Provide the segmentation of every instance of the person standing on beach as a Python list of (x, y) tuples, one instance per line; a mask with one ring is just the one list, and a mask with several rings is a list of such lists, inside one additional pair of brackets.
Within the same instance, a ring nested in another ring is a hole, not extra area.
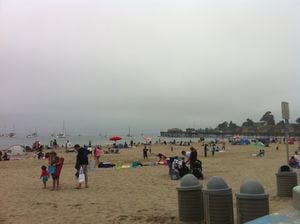
[(98, 166), (100, 162), (100, 160), (99, 160), (102, 153), (102, 148), (101, 150), (100, 146), (97, 145), (95, 148), (94, 153), (94, 157), (96, 162), (96, 166)]
[(197, 160), (197, 150), (193, 147), (191, 147), (190, 150), (191, 151), (190, 158), (190, 169), (193, 170), (195, 166), (195, 164)]
[[(87, 149), (80, 147), (81, 146), (77, 144), (74, 146), (75, 150), (79, 153), (77, 155), (75, 169), (76, 167), (78, 174), (80, 170), (80, 168), (82, 168), (85, 178), (85, 187), (88, 188), (88, 178), (87, 174), (88, 166), (88, 157), (89, 151)], [(80, 189), (81, 187), (81, 183), (78, 183), (78, 186), (75, 188)]]
[(143, 156), (144, 160), (147, 159), (148, 161), (148, 150), (146, 146), (146, 144), (143, 149)]
[(204, 156), (207, 157), (208, 145), (206, 142), (204, 145)]
[(63, 166), (64, 160), (64, 158), (62, 157), (58, 157), (58, 156), (55, 158), (56, 162), (56, 167), (55, 171), (53, 175), (53, 180), (54, 180), (53, 185), (53, 189), (54, 191), (56, 187), (56, 190), (59, 190), (59, 184), (60, 174)]
[(46, 188), (46, 184), (48, 180), (48, 179), (50, 176), (49, 171), (48, 173), (47, 168), (46, 166), (42, 166), (41, 168), (41, 172), (40, 179), (42, 179), (43, 184), (45, 190)]

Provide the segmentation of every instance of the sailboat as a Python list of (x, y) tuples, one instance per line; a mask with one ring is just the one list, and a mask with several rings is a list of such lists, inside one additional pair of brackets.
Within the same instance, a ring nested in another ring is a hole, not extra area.
[(66, 133), (65, 122), (63, 122), (63, 128), (62, 132), (57, 135), (57, 138), (66, 138), (67, 137)]
[(35, 130), (33, 133), (27, 135), (26, 138), (34, 138), (38, 137), (38, 135), (36, 129)]
[(129, 127), (128, 134), (125, 136), (129, 137), (133, 137), (132, 136), (130, 132), (130, 128)]
[(15, 126), (13, 126), (13, 128), (12, 132), (8, 133), (7, 136), (8, 137), (12, 138), (16, 137), (15, 128)]

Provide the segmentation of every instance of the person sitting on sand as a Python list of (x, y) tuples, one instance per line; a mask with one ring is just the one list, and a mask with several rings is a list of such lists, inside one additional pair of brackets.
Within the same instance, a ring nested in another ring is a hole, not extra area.
[(161, 163), (166, 164), (166, 161), (167, 157), (161, 153), (160, 153), (156, 155), (160, 158), (159, 159), (158, 163), (160, 164)]
[(4, 161), (5, 159), (5, 161), (10, 159), (7, 153), (5, 152), (2, 158)]
[(181, 150), (181, 154), (182, 154), (184, 158), (183, 159), (185, 163), (185, 164), (189, 164), (190, 162), (190, 156), (191, 152), (187, 152), (183, 150), (182, 152)]
[(297, 166), (299, 166), (300, 168), (300, 156), (299, 156), (297, 151), (295, 151), (294, 158), (297, 164)]
[(290, 162), (288, 162), (291, 167), (297, 167), (298, 165), (296, 159), (295, 160), (294, 156), (291, 156), (290, 160), (288, 161)]

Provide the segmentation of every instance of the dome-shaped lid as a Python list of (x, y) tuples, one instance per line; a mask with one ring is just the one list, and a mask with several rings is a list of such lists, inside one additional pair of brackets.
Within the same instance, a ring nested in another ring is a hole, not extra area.
[(280, 166), (280, 167), (278, 171), (279, 172), (291, 172), (292, 170), (290, 166), (288, 165), (284, 165)]
[(264, 194), (264, 189), (262, 185), (259, 182), (251, 180), (249, 181), (248, 181), (242, 184), (240, 188), (240, 193), (245, 194)]
[(228, 187), (227, 183), (223, 180), (224, 179), (218, 176), (214, 176), (211, 178), (210, 179), (207, 184), (207, 189), (211, 190), (228, 189)]
[(187, 174), (181, 179), (180, 186), (183, 187), (192, 187), (201, 186), (201, 185), (197, 178), (192, 174)]

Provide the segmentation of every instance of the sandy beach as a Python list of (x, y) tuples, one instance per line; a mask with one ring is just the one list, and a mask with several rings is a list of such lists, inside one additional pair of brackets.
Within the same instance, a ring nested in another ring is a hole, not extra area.
[[(32, 158), (32, 154), (28, 154), (25, 159), (13, 161), (0, 161), (0, 177), (1, 181), (0, 194), (0, 223), (11, 224), (29, 223), (33, 224), (38, 223), (50, 224), (57, 223), (84, 223), (88, 224), (95, 223), (125, 224), (140, 223), (179, 223), (176, 185), (180, 182), (169, 179), (167, 166), (151, 166), (136, 168), (130, 168), (118, 170), (113, 168), (89, 170), (89, 189), (74, 189), (77, 183), (74, 175), (75, 171), (74, 167), (75, 163), (76, 153), (65, 153), (60, 149), (58, 155), (65, 158), (65, 163), (60, 177), (61, 189), (57, 191), (51, 191), (52, 179), (47, 182), (48, 189), (44, 189), (39, 178), (41, 165), (47, 165), (46, 161)], [(265, 190), (269, 194), (270, 208), (271, 213), (285, 208), (291, 205), (291, 198), (281, 198), (276, 196), (276, 178), (275, 174), (280, 166), (286, 164), (286, 158), (285, 145), (279, 145), (279, 151), (275, 150), (275, 144), (265, 148), (266, 152), (265, 156), (260, 158), (251, 156), (259, 150), (254, 145), (244, 146), (226, 145), (226, 152), (217, 152), (213, 158), (210, 152), (205, 159), (202, 145), (198, 143), (193, 145), (198, 151), (198, 156), (203, 162), (204, 179), (202, 182), (205, 188), (210, 176), (221, 176), (233, 190), (234, 213), (236, 213), (234, 193), (238, 192), (242, 183), (248, 180), (257, 180), (264, 186)], [(135, 149), (124, 149), (118, 154), (103, 154), (100, 160), (104, 162), (111, 162), (116, 163), (120, 161), (124, 164), (129, 164), (134, 160), (142, 161), (142, 146)], [(149, 161), (157, 161), (155, 154), (162, 153), (168, 156), (180, 155), (181, 150), (188, 150), (188, 147), (178, 146), (173, 146), (174, 152), (170, 151), (171, 145), (152, 145), (152, 153), (149, 157)], [(294, 152), (298, 145), (290, 145), (290, 157)]]

